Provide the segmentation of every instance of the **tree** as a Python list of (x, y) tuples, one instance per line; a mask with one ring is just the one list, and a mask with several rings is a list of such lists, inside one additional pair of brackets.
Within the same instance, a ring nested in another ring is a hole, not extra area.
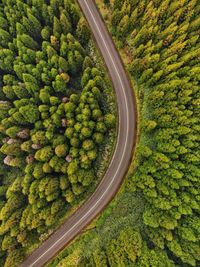
[(61, 211), (63, 208), (65, 204), (63, 200), (56, 200), (56, 201), (52, 203), (51, 208), (51, 214), (54, 215)]
[(100, 144), (103, 142), (104, 138), (103, 134), (99, 133), (97, 133), (97, 132), (93, 134), (93, 139), (95, 143), (99, 145)]
[(13, 60), (14, 55), (12, 51), (8, 49), (1, 49), (0, 56), (0, 61), (1, 65), (0, 69), (4, 70), (5, 71), (10, 71), (8, 72), (12, 71), (13, 67)]
[(34, 93), (39, 91), (39, 87), (37, 81), (32, 75), (28, 74), (23, 74), (23, 78), (25, 85), (25, 86), (27, 90), (30, 94), (34, 94)]
[(71, 175), (75, 173), (78, 169), (78, 162), (77, 161), (73, 161), (69, 163), (68, 170), (68, 175)]
[(59, 67), (62, 71), (67, 73), (69, 69), (68, 63), (63, 57), (59, 57)]
[(93, 258), (95, 266), (99, 267), (103, 265), (102, 264), (105, 266), (108, 266), (108, 262), (106, 252), (103, 250), (98, 249), (94, 251), (93, 254)]
[(40, 21), (32, 14), (31, 13), (29, 10), (27, 13), (28, 18), (31, 28), (31, 34), (32, 32), (33, 36), (38, 37), (40, 36), (40, 33), (42, 29)]
[(86, 23), (85, 19), (82, 17), (81, 17), (77, 25), (76, 33), (77, 37), (81, 40), (83, 44), (85, 44), (89, 41), (90, 37), (90, 32), (87, 24)]
[(59, 38), (62, 32), (62, 30), (60, 22), (57, 17), (54, 16), (53, 25), (53, 35), (57, 37), (58, 38)]
[(71, 139), (73, 137), (74, 129), (72, 127), (68, 127), (70, 128), (67, 128), (65, 132), (65, 136), (69, 139)]
[(36, 41), (32, 40), (34, 39), (28, 35), (24, 34), (20, 35), (18, 35), (19, 40), (22, 42), (25, 47), (30, 48), (34, 50), (37, 50), (38, 49), (38, 45)]
[(142, 247), (141, 255), (138, 260), (136, 264), (136, 267), (142, 266), (140, 267), (151, 265), (155, 265), (155, 267), (161, 266), (162, 267), (166, 266), (167, 267), (173, 267), (175, 266), (173, 262), (173, 261), (170, 260), (165, 252), (165, 251), (162, 250), (158, 248), (153, 249), (149, 249), (146, 244), (146, 242), (145, 242)]
[(20, 113), (23, 117), (25, 121), (26, 122), (33, 123), (37, 121), (38, 119), (39, 121), (40, 114), (38, 110), (37, 106), (33, 105), (34, 104), (30, 104), (25, 106), (20, 107), (19, 111)]
[(51, 31), (50, 27), (46, 26), (41, 30), (41, 34), (42, 38), (46, 41), (49, 41), (50, 39)]
[(55, 135), (53, 140), (52, 141), (52, 147), (54, 148), (59, 145), (65, 144), (66, 142), (66, 137), (60, 134), (56, 134), (58, 135)]
[(117, 26), (121, 20), (123, 16), (122, 12), (117, 8), (115, 9), (114, 9), (111, 20), (112, 26), (114, 30), (115, 30)]
[(68, 144), (59, 144), (61, 145), (57, 145), (55, 149), (55, 154), (59, 157), (65, 157), (67, 154), (69, 150), (68, 146), (66, 145)]
[(101, 133), (102, 133), (102, 134), (106, 132), (106, 127), (104, 123), (102, 122), (97, 122), (96, 125), (96, 130)]
[(6, 130), (6, 134), (11, 138), (16, 138), (18, 133), (20, 132), (21, 128), (17, 126), (12, 126), (14, 127), (11, 127)]
[(46, 49), (47, 54), (49, 59), (52, 59), (53, 56), (57, 56), (57, 51), (50, 45), (48, 45)]
[(24, 250), (20, 247), (18, 247), (18, 248), (14, 250), (10, 250), (10, 251), (7, 258), (6, 259), (5, 264), (4, 266), (6, 267), (13, 266), (17, 265), (21, 263), (24, 257)]
[(117, 34), (118, 38), (120, 38), (124, 39), (126, 35), (129, 31), (130, 27), (130, 23), (129, 16), (127, 15), (125, 15), (121, 20), (117, 27)]
[(45, 145), (49, 142), (48, 141), (45, 135), (45, 131), (38, 131), (34, 133), (31, 137), (31, 139), (34, 144)]
[(0, 29), (0, 36), (1, 36), (0, 40), (0, 44), (4, 47), (6, 47), (9, 42), (10, 40), (11, 42), (11, 37), (9, 33), (5, 30), (1, 28)]
[(71, 94), (70, 97), (70, 102), (75, 103), (73, 104), (78, 104), (79, 100), (79, 95), (77, 94)]
[(130, 263), (131, 264), (135, 263), (138, 256), (140, 256), (142, 243), (140, 234), (136, 231), (128, 227), (120, 232), (119, 237), (116, 239), (111, 240), (111, 242), (109, 243), (107, 251), (108, 255), (108, 260), (110, 265), (118, 265), (125, 266)]
[(70, 140), (70, 142), (71, 146), (76, 148), (80, 146), (79, 145), (80, 143), (78, 138), (74, 137), (73, 136)]
[(45, 104), (49, 103), (50, 95), (48, 88), (44, 88), (40, 90), (39, 97), (42, 102), (43, 103), (47, 103)]
[(96, 149), (94, 149), (89, 151), (88, 150), (87, 155), (91, 161), (94, 161), (97, 157), (97, 153)]
[(101, 110), (99, 109), (93, 109), (92, 114), (93, 119), (96, 120), (97, 120), (103, 116), (101, 115), (103, 115)]
[(53, 81), (53, 88), (54, 88), (56, 92), (64, 93), (66, 90), (66, 83), (70, 82), (69, 81), (69, 76), (67, 75), (65, 76), (59, 75), (56, 76), (56, 81)]
[(52, 146), (46, 146), (43, 148), (38, 150), (35, 154), (35, 159), (39, 160), (37, 161), (48, 162), (53, 156), (53, 151), (51, 147)]
[(19, 142), (15, 142), (15, 140), (13, 143), (9, 144), (4, 144), (2, 145), (0, 150), (3, 154), (13, 156), (20, 156), (21, 151)]
[(44, 175), (43, 168), (43, 164), (41, 163), (36, 163), (36, 164), (33, 171), (33, 176), (37, 179), (41, 179)]
[(83, 62), (83, 70), (87, 69), (88, 67), (91, 68), (93, 67), (93, 63), (90, 57), (86, 56)]
[(72, 28), (71, 24), (69, 20), (65, 15), (64, 12), (62, 12), (60, 18), (60, 22), (62, 29), (62, 33), (65, 34), (69, 34), (67, 33), (71, 32)]
[(26, 90), (25, 84), (20, 83), (17, 85), (13, 85), (12, 87), (15, 94), (18, 98), (29, 98), (30, 96), (29, 92)]
[(67, 189), (64, 194), (65, 197), (67, 202), (70, 203), (72, 203), (73, 202), (75, 197), (72, 191), (70, 190), (72, 189)]
[(51, 201), (57, 198), (59, 194), (60, 191), (59, 186), (59, 181), (57, 179), (53, 178), (49, 178), (48, 183), (45, 189), (45, 194), (47, 197), (47, 201)]
[(148, 120), (144, 122), (144, 126), (143, 126), (145, 131), (150, 131), (154, 129), (156, 127), (157, 123), (155, 121), (151, 120)]
[(93, 141), (89, 139), (85, 140), (84, 140), (82, 145), (83, 149), (87, 151), (92, 150), (95, 146)]
[(83, 127), (81, 130), (81, 134), (85, 137), (83, 138), (89, 138), (92, 134), (92, 130), (91, 129), (87, 127)]

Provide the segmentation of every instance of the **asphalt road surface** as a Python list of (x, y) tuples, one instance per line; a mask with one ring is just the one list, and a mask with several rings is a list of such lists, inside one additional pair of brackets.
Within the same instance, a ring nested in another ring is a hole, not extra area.
[(116, 93), (119, 118), (117, 143), (111, 162), (104, 176), (93, 195), (56, 231), (37, 249), (19, 266), (24, 267), (38, 267), (42, 266), (61, 250), (65, 246), (93, 220), (111, 200), (117, 192), (128, 169), (130, 162), (136, 137), (136, 109), (135, 102), (131, 86), (117, 51), (100, 15), (93, 0), (77, 0), (87, 20), (105, 62)]

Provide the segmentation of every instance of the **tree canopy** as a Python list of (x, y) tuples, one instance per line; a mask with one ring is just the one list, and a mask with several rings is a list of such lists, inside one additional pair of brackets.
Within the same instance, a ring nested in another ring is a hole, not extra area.
[(43, 236), (47, 235), (58, 223), (59, 219), (76, 206), (86, 195), (99, 178), (94, 167), (97, 156), (102, 153), (101, 146), (104, 140), (102, 134), (108, 134), (115, 126), (115, 120), (112, 113), (106, 107), (104, 96), (109, 85), (105, 83), (105, 74), (92, 57), (88, 47), (88, 41), (92, 44), (87, 23), (80, 13), (78, 6), (74, 0), (69, 0), (38, 1), (6, 0), (0, 3), (0, 161), (0, 248), (0, 265), (6, 267), (17, 266), (31, 246), (43, 240)]

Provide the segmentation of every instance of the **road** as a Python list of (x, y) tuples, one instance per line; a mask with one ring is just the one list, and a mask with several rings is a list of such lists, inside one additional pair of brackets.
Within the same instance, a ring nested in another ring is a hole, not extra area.
[(118, 128), (118, 135), (115, 150), (109, 166), (104, 176), (96, 190), (86, 202), (54, 233), (37, 249), (19, 266), (22, 267), (39, 267), (44, 265), (48, 261), (65, 246), (93, 220), (111, 200), (118, 190), (128, 169), (132, 155), (134, 144), (136, 137), (136, 107), (132, 89), (128, 78), (118, 53), (109, 34), (99, 13), (93, 0), (77, 0), (87, 20), (106, 65), (115, 90), (118, 108), (119, 119)]

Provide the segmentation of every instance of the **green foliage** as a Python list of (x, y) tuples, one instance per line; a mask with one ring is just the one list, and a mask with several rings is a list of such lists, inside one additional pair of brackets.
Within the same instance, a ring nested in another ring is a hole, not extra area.
[(113, 128), (115, 125), (116, 121), (116, 117), (112, 114), (106, 114), (105, 117), (105, 123), (108, 128)]
[[(100, 66), (94, 68), (97, 62), (92, 60), (87, 46), (91, 36), (85, 19), (81, 15), (75, 0), (62, 1), (58, 0), (46, 1), (35, 0), (31, 1), (6, 0), (0, 3), (0, 105), (0, 247), (0, 266), (16, 266), (44, 237), (62, 221), (64, 217), (68, 216), (93, 189), (97, 181), (101, 176), (98, 172), (105, 163), (96, 163), (96, 159), (101, 158), (106, 148), (100, 146), (103, 142), (102, 131), (109, 136), (109, 128), (104, 127), (104, 118), (108, 111), (109, 101), (104, 101), (103, 89), (112, 94), (105, 86), (105, 78)], [(88, 80), (83, 88), (80, 82), (87, 71), (88, 75)], [(96, 126), (100, 118), (103, 124), (99, 126), (100, 132)], [(99, 113), (93, 118), (92, 113), (95, 108)], [(104, 87), (98, 87), (101, 81)]]
[(61, 145), (57, 145), (55, 149), (55, 154), (59, 157), (65, 157), (67, 154), (69, 150), (68, 146), (65, 144), (59, 144)]
[[(138, 194), (124, 192), (114, 200), (116, 204), (112, 203), (107, 207), (95, 225), (95, 228), (91, 227), (91, 230), (67, 248), (60, 253), (53, 261), (48, 264), (49, 267), (65, 264), (65, 266), (73, 266), (78, 258), (79, 260), (78, 266), (100, 266), (98, 267), (105, 266), (135, 266), (142, 257), (143, 247), (147, 244), (142, 241), (142, 234), (140, 234), (140, 230), (142, 218), (141, 218), (145, 204), (144, 199)], [(149, 253), (154, 251), (153, 249), (149, 249)], [(81, 176), (84, 177), (85, 173), (83, 172)], [(98, 232), (94, 230), (98, 228)]]
[(89, 42), (90, 36), (90, 32), (88, 28), (88, 24), (87, 26), (85, 19), (84, 21), (84, 18), (81, 18), (78, 23), (77, 27), (76, 32), (77, 37), (80, 39), (83, 44), (87, 44), (88, 40)]
[[(133, 80), (139, 104), (139, 137), (134, 165), (135, 171), (127, 176), (126, 186), (111, 204), (92, 228), (83, 237), (68, 248), (50, 266), (62, 265), (67, 266), (119, 266), (152, 267), (199, 266), (200, 261), (199, 216), (200, 201), (199, 194), (199, 91), (199, 53), (200, 41), (199, 37), (200, 21), (200, 10), (198, 1), (139, 0), (111, 1), (110, 6), (103, 6), (102, 11), (110, 15), (106, 17), (111, 23), (110, 28), (117, 46), (125, 57), (125, 63)], [(99, 120), (94, 127), (99, 133), (94, 133), (92, 138), (95, 144), (101, 143), (105, 132), (110, 125), (114, 126), (116, 122), (112, 116), (106, 115), (101, 120), (101, 114), (92, 99), (89, 100), (93, 103), (92, 118)], [(85, 64), (89, 68), (84, 74), (81, 81), (82, 86), (86, 91), (94, 86), (90, 80), (91, 74), (90, 70), (92, 62), (87, 60)], [(129, 201), (122, 205), (124, 197), (130, 191)], [(132, 202), (135, 194), (140, 195), (138, 202)], [(86, 137), (83, 143), (86, 148), (89, 143)], [(77, 124), (75, 129), (79, 132), (81, 124)], [(144, 203), (144, 207), (138, 206), (137, 203)], [(138, 225), (139, 220), (139, 227), (135, 229), (132, 228)], [(86, 160), (83, 150), (83, 160)], [(136, 213), (141, 210), (140, 216)], [(98, 6), (102, 8), (102, 2)], [(79, 122), (83, 120), (81, 115)]]
[(120, 232), (119, 237), (116, 239), (111, 239), (113, 240), (109, 243), (107, 251), (109, 264), (112, 266), (125, 266), (130, 264), (131, 262), (132, 264), (136, 261), (137, 257), (141, 255), (141, 250), (142, 242), (140, 234), (129, 227)]
[[(172, 1), (164, 1), (148, 1), (126, 1), (123, 6), (119, 1), (114, 1), (114, 9), (112, 19), (112, 31), (118, 41), (118, 45), (124, 48), (131, 53), (132, 61), (128, 68), (134, 80), (138, 82), (137, 91), (140, 98), (141, 114), (141, 130), (140, 142), (138, 147), (136, 172), (129, 185), (136, 190), (141, 191), (148, 203), (143, 215), (143, 220), (146, 231), (146, 239), (150, 240), (156, 248), (157, 254), (143, 251), (143, 256), (136, 266), (171, 266), (171, 263), (166, 263), (158, 248), (163, 250), (163, 254), (168, 250), (168, 258), (174, 259), (171, 254), (176, 256), (181, 266), (198, 266), (200, 254), (196, 249), (200, 241), (192, 227), (190, 229), (185, 223), (189, 218), (194, 220), (199, 212), (199, 198), (193, 193), (200, 185), (195, 171), (199, 172), (199, 164), (197, 159), (199, 152), (198, 131), (196, 127), (199, 123), (199, 111), (195, 103), (199, 97), (199, 81), (197, 73), (199, 63), (193, 53), (199, 53), (199, 39), (195, 37), (199, 28), (199, 10), (197, 1)], [(192, 173), (190, 168), (195, 169)]]
[(30, 105), (23, 106), (19, 108), (19, 111), (20, 113), (23, 117), (25, 122), (32, 123), (37, 122), (35, 121), (39, 120), (39, 112), (37, 106), (33, 105), (30, 104)]
[(47, 162), (52, 158), (53, 154), (53, 152), (51, 146), (45, 146), (47, 147), (43, 147), (43, 148), (38, 150), (35, 154), (35, 158), (39, 161)]

